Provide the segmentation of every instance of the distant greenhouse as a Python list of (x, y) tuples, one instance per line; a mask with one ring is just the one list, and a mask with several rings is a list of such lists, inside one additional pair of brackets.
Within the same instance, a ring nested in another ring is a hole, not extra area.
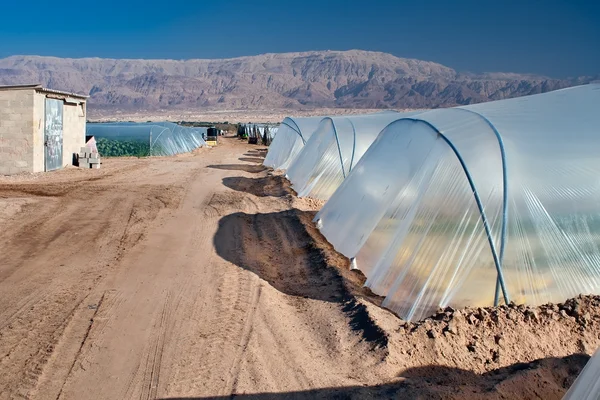
[(395, 120), (419, 113), (420, 112), (409, 112), (401, 113), (393, 111), (386, 111), (376, 113), (345, 116), (326, 117), (322, 119), (318, 126), (287, 171), (287, 176), (299, 197), (309, 197), (328, 200), (361, 158), (383, 128)]
[(169, 122), (151, 122), (145, 123), (118, 122), (114, 123), (87, 123), (87, 135), (95, 137), (99, 153), (105, 156), (113, 157), (124, 156), (135, 156), (139, 157), (150, 156), (168, 156), (188, 152), (206, 145), (203, 138), (206, 134), (207, 128), (195, 127), (185, 127)]
[(276, 134), (278, 129), (278, 125), (268, 124), (257, 124), (250, 123), (246, 124), (240, 124), (238, 127), (238, 137), (243, 138), (255, 139), (253, 140), (249, 140), (249, 142), (256, 144), (270, 145)]
[(283, 120), (271, 145), (263, 165), (277, 169), (286, 170), (296, 158), (310, 137), (316, 129), (323, 117), (302, 117), (296, 118), (288, 117)]

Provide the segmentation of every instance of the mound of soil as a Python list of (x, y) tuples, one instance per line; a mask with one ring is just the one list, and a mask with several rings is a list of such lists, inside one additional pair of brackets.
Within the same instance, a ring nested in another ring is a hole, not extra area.
[(518, 363), (529, 362), (548, 357), (563, 357), (575, 354), (592, 354), (600, 345), (600, 296), (580, 296), (560, 304), (549, 304), (538, 307), (512, 304), (486, 308), (467, 308), (460, 310), (449, 308), (440, 311), (426, 320), (416, 323), (400, 322), (400, 325), (392, 335), (396, 338), (396, 350), (407, 367), (418, 365), (443, 365), (465, 369), (478, 373), (483, 373)]

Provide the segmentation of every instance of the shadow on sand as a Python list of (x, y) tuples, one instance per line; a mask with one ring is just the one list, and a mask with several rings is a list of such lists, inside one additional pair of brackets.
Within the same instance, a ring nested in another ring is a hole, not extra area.
[(404, 371), (396, 382), (370, 386), (359, 386), (337, 387), (277, 393), (235, 394), (228, 396), (174, 398), (162, 399), (169, 400), (231, 399), (235, 398), (247, 400), (274, 400), (293, 399), (297, 400), (320, 399), (462, 399), (470, 400), (477, 399), (561, 399), (573, 382), (589, 358), (586, 354), (574, 354), (561, 358), (547, 358), (524, 364), (516, 364), (480, 375), (463, 369), (440, 366), (415, 367)]
[(263, 158), (255, 157), (242, 157), (238, 159), (240, 160), (240, 161), (256, 163), (258, 164), (262, 164), (264, 160)]
[(264, 148), (266, 149), (254, 149), (248, 150), (248, 152), (242, 155), (246, 156), (255, 157), (260, 157), (264, 158), (266, 155), (268, 151), (268, 148)]
[(265, 177), (259, 178), (235, 177), (227, 177), (222, 180), (224, 186), (234, 190), (247, 193), (260, 197), (282, 197), (290, 193), (286, 188), (289, 183), (283, 176), (269, 176)]
[(329, 265), (322, 250), (316, 246), (301, 219), (311, 220), (314, 213), (293, 209), (279, 212), (260, 214), (234, 213), (221, 218), (213, 241), (218, 255), (224, 259), (259, 276), (280, 292), (293, 296), (339, 303), (343, 310), (350, 319), (351, 328), (361, 334), (363, 339), (377, 347), (387, 345), (387, 336), (371, 319), (365, 307), (352, 296), (337, 269)]
[(215, 165), (209, 165), (206, 167), (210, 168), (224, 170), (238, 171), (242, 171), (250, 173), (258, 173), (267, 170), (266, 166), (260, 165), (236, 164), (217, 164)]

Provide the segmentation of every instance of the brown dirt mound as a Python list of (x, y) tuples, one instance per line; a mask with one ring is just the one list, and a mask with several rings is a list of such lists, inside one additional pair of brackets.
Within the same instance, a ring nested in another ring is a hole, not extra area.
[(521, 362), (530, 362), (550, 356), (562, 357), (578, 353), (591, 354), (600, 344), (600, 296), (580, 296), (560, 304), (551, 304), (535, 307), (513, 304), (487, 308), (468, 308), (461, 310), (445, 309), (419, 323), (408, 323), (402, 322), (394, 334), (396, 347), (402, 363), (408, 366), (436, 364), (464, 368), (477, 373), (482, 373)]

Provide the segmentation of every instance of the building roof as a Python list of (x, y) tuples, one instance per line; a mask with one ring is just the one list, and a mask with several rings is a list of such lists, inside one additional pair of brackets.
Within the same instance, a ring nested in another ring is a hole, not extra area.
[(86, 99), (90, 96), (63, 91), (56, 90), (47, 88), (45, 88), (40, 84), (24, 84), (22, 85), (6, 85), (4, 86), (0, 85), (0, 91), (11, 90), (36, 90), (37, 92), (44, 93), (54, 94), (77, 98), (82, 99)]

